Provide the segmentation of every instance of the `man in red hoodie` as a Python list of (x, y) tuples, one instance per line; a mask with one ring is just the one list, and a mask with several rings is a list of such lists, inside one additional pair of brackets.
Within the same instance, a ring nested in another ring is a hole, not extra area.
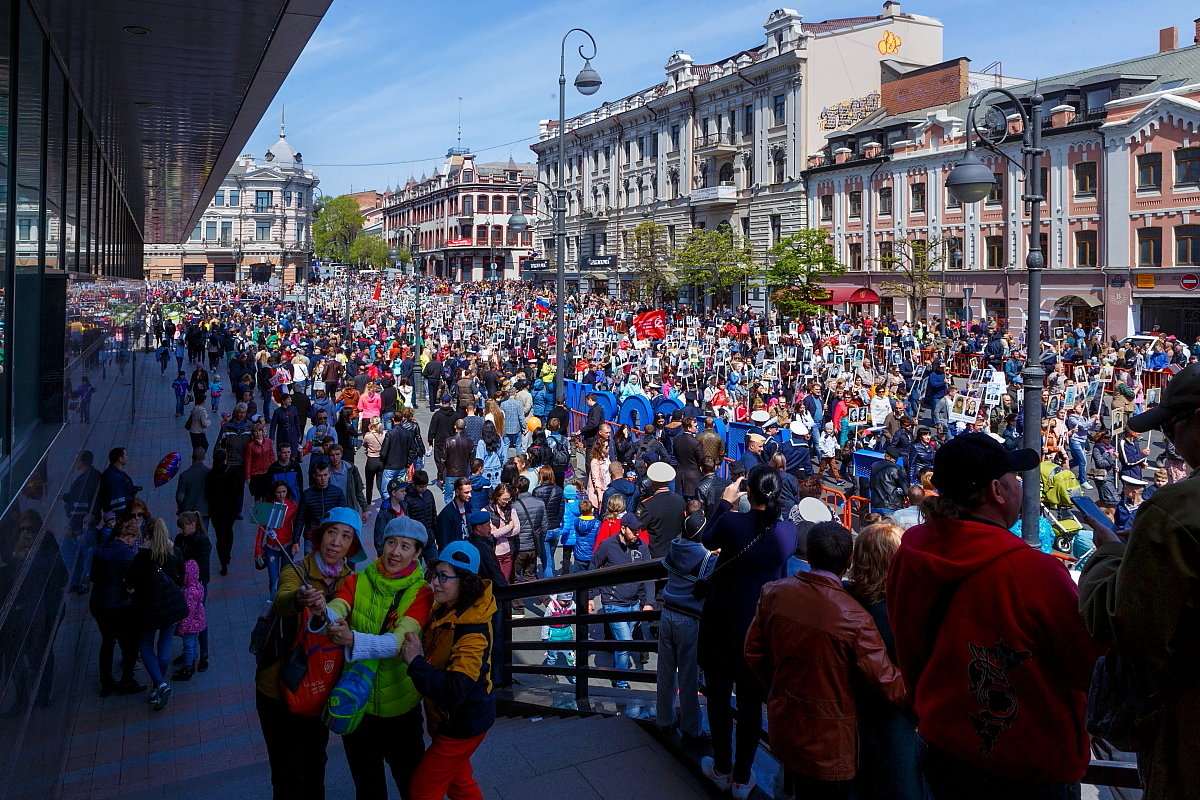
[(1021, 484), (1016, 474), (1038, 467), (1039, 457), (1032, 449), (1009, 451), (988, 434), (968, 433), (957, 436), (937, 451), (932, 479), (940, 494), (924, 502), (926, 522), (907, 531), (890, 567), (886, 590), (889, 617), (894, 630), (897, 658), (918, 722), (923, 770), (934, 800), (969, 797), (974, 800), (1079, 798), (1079, 782), (1090, 760), (1089, 739), (1085, 729), (1085, 699), (1095, 660), (1105, 649), (1088, 634), (1077, 612), (1078, 590), (1058, 559), (1030, 548), (1008, 529), (1020, 518)]

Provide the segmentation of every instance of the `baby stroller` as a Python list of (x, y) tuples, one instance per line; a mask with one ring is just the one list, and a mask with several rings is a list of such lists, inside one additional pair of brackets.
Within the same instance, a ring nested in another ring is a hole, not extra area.
[(1050, 526), (1053, 537), (1052, 550), (1065, 554), (1072, 554), (1075, 537), (1083, 527), (1075, 517), (1071, 498), (1081, 492), (1081, 487), (1074, 473), (1070, 469), (1044, 460), (1039, 467), (1042, 508), (1042, 516)]

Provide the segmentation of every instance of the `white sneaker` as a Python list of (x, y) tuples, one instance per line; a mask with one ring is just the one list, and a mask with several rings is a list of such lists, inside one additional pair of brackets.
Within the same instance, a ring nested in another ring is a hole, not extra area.
[(1081, 487), (1089, 490), (1094, 488), (1094, 485), (1090, 481), (1086, 481), (1080, 485)]
[(746, 800), (756, 786), (756, 781), (753, 771), (751, 771), (748, 783), (732, 783), (732, 796), (737, 800)]
[(712, 757), (706, 756), (701, 759), (701, 766), (703, 774), (721, 791), (729, 790), (732, 784), (730, 775), (719, 773), (715, 768), (715, 762)]

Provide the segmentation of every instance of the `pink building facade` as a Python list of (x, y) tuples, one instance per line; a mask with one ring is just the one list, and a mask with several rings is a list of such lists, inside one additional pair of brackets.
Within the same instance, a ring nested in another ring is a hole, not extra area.
[[(1038, 89), (1043, 95), (1043, 185), (1041, 240), (1046, 257), (1040, 317), (1047, 328), (1099, 324), (1105, 335), (1118, 338), (1155, 327), (1193, 340), (1200, 332), (1200, 69), (1200, 47), (1176, 48), (1167, 44), (1154, 55), (1041, 80)], [(1003, 107), (1010, 136), (1000, 150), (1014, 161), (981, 148), (976, 152), (997, 176), (997, 189), (982, 202), (964, 207), (947, 194), (946, 177), (964, 152), (968, 81), (964, 59), (900, 74), (883, 92), (884, 109), (853, 127), (828, 135), (828, 147), (809, 156), (805, 174), (810, 225), (828, 230), (847, 273), (826, 287), (870, 287), (880, 295), (880, 303), (863, 311), (906, 318), (941, 317), (997, 318), (1023, 330), (1028, 306), (1025, 263), (1030, 231), (1020, 153), (1020, 123), (1012, 107)], [(913, 300), (882, 285), (899, 279), (889, 259), (909, 257), (913, 249), (901, 240), (927, 247), (935, 285), (926, 297)], [(1019, 98), (1034, 91), (1030, 83), (1009, 87)], [(946, 99), (946, 87), (956, 87), (957, 98)]]
[[(475, 281), (513, 279), (520, 278), (532, 251), (532, 232), (517, 232), (508, 229), (508, 217), (520, 207), (518, 191), (522, 184), (536, 177), (536, 165), (508, 162), (478, 163), (471, 153), (456, 148), (449, 152), (445, 163), (432, 177), (409, 181), (404, 188), (384, 193), (382, 204), (383, 234), (389, 245), (417, 246), (425, 276), (452, 280)], [(536, 220), (535, 203), (528, 199), (523, 209), (532, 227)]]

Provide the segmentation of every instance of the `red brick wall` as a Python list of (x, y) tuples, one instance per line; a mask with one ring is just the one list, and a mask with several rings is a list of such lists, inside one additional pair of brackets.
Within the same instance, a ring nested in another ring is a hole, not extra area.
[(915, 70), (900, 76), (892, 75), (887, 68), (882, 69), (881, 84), (881, 102), (888, 114), (893, 115), (938, 105), (948, 104), (967, 97), (968, 87), (969, 59), (960, 58)]

